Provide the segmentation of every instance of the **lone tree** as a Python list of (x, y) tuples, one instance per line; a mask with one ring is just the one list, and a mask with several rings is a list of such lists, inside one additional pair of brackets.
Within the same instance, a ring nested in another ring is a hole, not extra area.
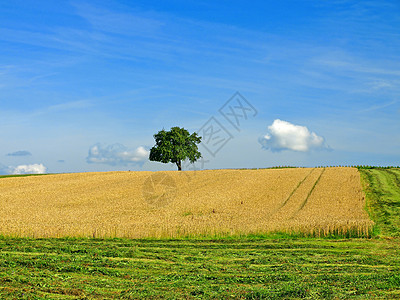
[(177, 127), (172, 127), (170, 131), (161, 130), (153, 136), (157, 144), (151, 148), (149, 158), (152, 161), (156, 161), (164, 163), (175, 163), (180, 171), (182, 170), (182, 162), (186, 159), (193, 163), (202, 156), (198, 149), (197, 143), (198, 145), (201, 141), (201, 137), (197, 136), (197, 133), (190, 134), (186, 129)]

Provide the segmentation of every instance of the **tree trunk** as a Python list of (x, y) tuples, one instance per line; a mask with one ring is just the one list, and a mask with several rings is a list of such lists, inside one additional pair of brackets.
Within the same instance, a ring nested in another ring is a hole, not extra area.
[(178, 171), (182, 171), (181, 162), (181, 160), (177, 161), (179, 162), (176, 162), (177, 168), (178, 166)]

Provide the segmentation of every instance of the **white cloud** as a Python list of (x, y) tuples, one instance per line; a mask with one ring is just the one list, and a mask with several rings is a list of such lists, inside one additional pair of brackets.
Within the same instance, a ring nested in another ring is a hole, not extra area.
[(149, 151), (141, 146), (133, 150), (128, 149), (128, 148), (121, 144), (116, 144), (104, 146), (98, 143), (89, 148), (89, 154), (86, 160), (90, 163), (106, 164), (115, 166), (116, 165), (127, 165), (133, 163), (141, 165), (148, 159), (149, 155)]
[(328, 148), (325, 144), (324, 138), (319, 136), (315, 133), (309, 131), (307, 127), (298, 125), (295, 125), (283, 120), (277, 119), (268, 127), (268, 132), (264, 137), (259, 138), (259, 142), (264, 149), (270, 149), (273, 151), (292, 150), (293, 151), (305, 152), (309, 151), (313, 149), (319, 149)]
[(47, 172), (47, 168), (42, 164), (32, 164), (30, 165), (20, 165), (16, 167), (9, 167), (9, 173), (14, 175), (27, 174), (43, 174)]

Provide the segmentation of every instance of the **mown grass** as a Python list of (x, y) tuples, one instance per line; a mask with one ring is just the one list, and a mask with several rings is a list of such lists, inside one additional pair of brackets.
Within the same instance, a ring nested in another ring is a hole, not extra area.
[(374, 231), (375, 235), (400, 237), (400, 168), (372, 168), (370, 169), (360, 169), (363, 186), (366, 196), (367, 210), (375, 224)]
[(304, 298), (308, 299), (345, 298), (400, 298), (400, 240), (338, 239), (293, 239), (289, 237), (283, 239), (250, 237), (237, 239), (151, 239), (139, 240), (117, 239), (52, 239), (0, 238), (0, 299), (109, 299), (114, 298), (131, 299), (150, 298), (177, 299), (215, 298), (222, 299), (291, 299)]

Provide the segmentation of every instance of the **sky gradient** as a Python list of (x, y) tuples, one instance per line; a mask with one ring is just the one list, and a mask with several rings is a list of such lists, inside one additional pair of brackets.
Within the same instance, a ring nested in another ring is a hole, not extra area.
[(4, 174), (42, 172), (50, 173), (123, 170), (175, 170), (176, 166), (147, 161), (147, 152), (154, 144), (153, 134), (164, 128), (179, 126), (199, 133), (212, 123), (226, 138), (210, 151), (211, 144), (199, 145), (205, 160), (196, 164), (195, 168), (260, 168), (282, 165), (305, 166), (366, 164), (371, 165), (400, 165), (400, 1), (236, 1), (66, 1), (0, 0), (0, 172)]

